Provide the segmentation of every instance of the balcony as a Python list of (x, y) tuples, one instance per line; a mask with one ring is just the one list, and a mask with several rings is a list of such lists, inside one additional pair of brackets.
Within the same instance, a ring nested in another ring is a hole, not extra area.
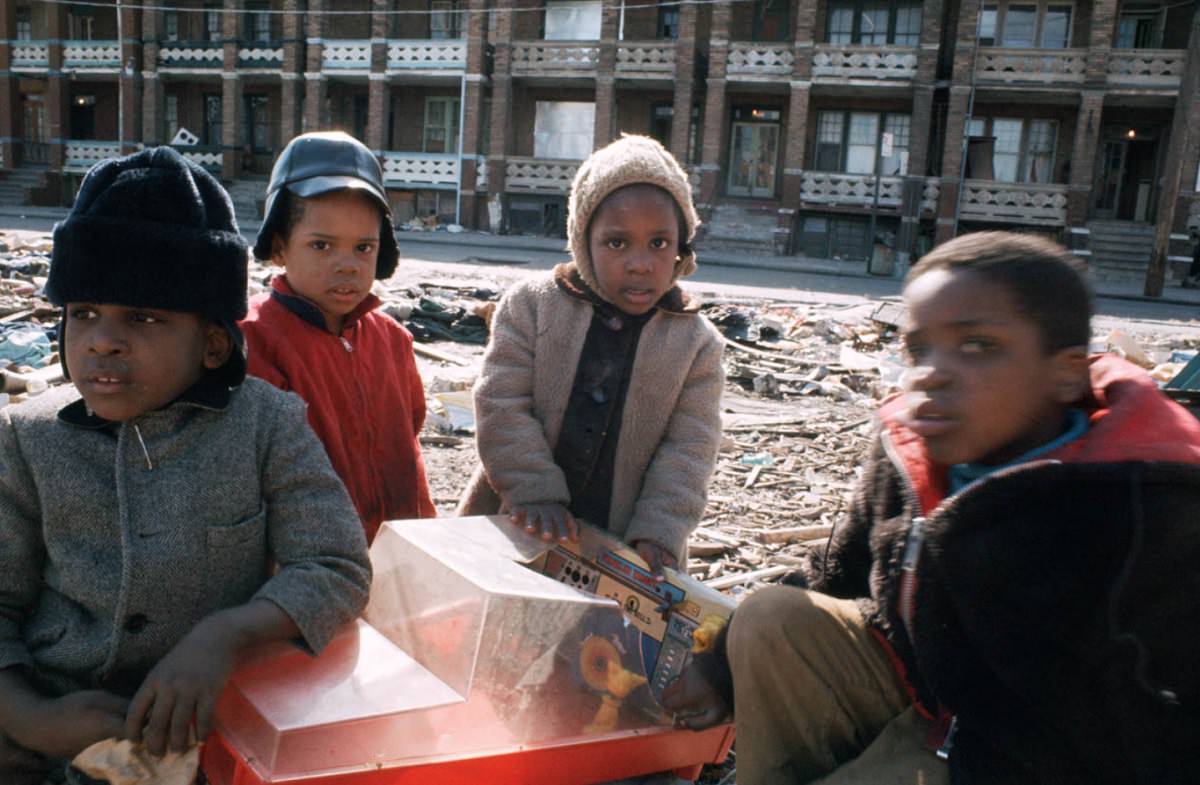
[(20, 41), (11, 43), (11, 66), (14, 70), (47, 68), (49, 64), (49, 47), (47, 41)]
[(120, 155), (120, 143), (116, 141), (82, 140), (69, 140), (65, 142), (63, 171), (68, 172), (83, 173), (89, 170), (93, 165), (106, 158), (116, 157)]
[(976, 79), (986, 83), (1063, 85), (1083, 83), (1086, 75), (1087, 59), (1087, 49), (1015, 49), (996, 47), (980, 47), (976, 67)]
[(599, 47), (594, 43), (586, 42), (531, 41), (533, 42), (515, 42), (512, 48), (512, 71), (514, 75), (563, 76), (593, 76), (599, 60)]
[(676, 47), (674, 42), (648, 41), (641, 42), (623, 41), (618, 46), (616, 58), (616, 69), (619, 76), (638, 78), (674, 78)]
[(971, 221), (1056, 226), (1065, 226), (1067, 202), (1067, 184), (1053, 184), (1014, 183), (968, 179), (964, 183), (960, 207), (961, 220)]
[(467, 59), (467, 45), (464, 39), (442, 40), (413, 40), (395, 39), (387, 41), (387, 56), (386, 67), (388, 71), (406, 71), (439, 72), (456, 75), (465, 70)]
[(553, 194), (566, 194), (569, 190), (576, 173), (582, 162), (573, 160), (526, 158), (509, 157), (506, 162), (505, 187), (507, 192)]
[(1135, 49), (1131, 50), (1110, 50), (1106, 67), (1107, 84), (1111, 86), (1178, 89), (1180, 84), (1187, 52), (1183, 50), (1164, 50)]
[(192, 146), (172, 145), (185, 158), (212, 173), (219, 174), (223, 168), (223, 155), (220, 146), (204, 146), (196, 145)]
[(862, 81), (899, 82), (910, 81), (915, 77), (917, 69), (917, 51), (915, 47), (818, 44), (813, 57), (813, 78), (823, 81)]
[(283, 69), (284, 55), (282, 44), (278, 42), (260, 41), (252, 41), (238, 48), (238, 68), (264, 69), (277, 71)]
[(780, 76), (789, 76), (793, 71), (794, 55), (790, 45), (781, 43), (731, 42), (727, 63), (727, 77), (751, 81), (768, 80), (773, 81)]
[(73, 70), (110, 70), (119, 68), (121, 64), (121, 49), (119, 41), (96, 41), (70, 40), (63, 42), (63, 68)]
[[(853, 174), (826, 172), (804, 171), (801, 176), (801, 202), (831, 206), (849, 206), (870, 207), (874, 202), (876, 176), (869, 174)], [(882, 176), (879, 180), (879, 206), (890, 208), (899, 208), (903, 200), (902, 177)]]
[(369, 40), (324, 40), (322, 47), (322, 70), (351, 71), (369, 71), (371, 67), (371, 44)]
[(459, 189), (459, 156), (454, 154), (409, 153), (403, 152), (384, 152), (381, 161), (385, 183), (388, 187), (454, 190)]
[(475, 191), (487, 193), (488, 188), (488, 162), (485, 156), (475, 156), (476, 174)]
[(160, 68), (167, 69), (185, 69), (189, 70), (202, 69), (221, 69), (223, 65), (223, 47), (220, 43), (204, 42), (164, 42), (160, 48), (158, 58)]

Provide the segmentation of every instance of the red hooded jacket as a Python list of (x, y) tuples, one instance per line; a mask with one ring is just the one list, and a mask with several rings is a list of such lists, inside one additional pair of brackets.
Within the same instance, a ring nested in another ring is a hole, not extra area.
[(381, 301), (371, 294), (347, 317), (341, 336), (328, 332), (318, 308), (295, 293), (281, 274), (272, 280), (272, 291), (253, 298), (247, 318), (241, 324), (248, 346), (248, 372), (282, 389), (297, 392), (308, 404), (308, 420), (324, 445), (335, 470), (343, 480), (363, 522), (369, 543), (384, 520), (435, 517), (436, 511), (430, 497), (418, 438), (426, 413), (423, 387), (415, 362), (411, 334), (391, 317), (375, 312)]

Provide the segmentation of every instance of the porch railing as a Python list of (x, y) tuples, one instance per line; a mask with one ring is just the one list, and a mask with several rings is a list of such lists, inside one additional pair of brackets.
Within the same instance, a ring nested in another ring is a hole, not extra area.
[(106, 158), (120, 156), (120, 143), (116, 141), (84, 140), (66, 140), (64, 147), (64, 171), (73, 172), (85, 172), (98, 162)]
[(160, 65), (170, 68), (193, 68), (220, 69), (223, 64), (223, 48), (221, 44), (205, 42), (164, 42), (160, 48), (158, 57)]
[(656, 41), (637, 42), (633, 41), (622, 41), (617, 48), (616, 59), (617, 73), (630, 74), (674, 75), (676, 48), (673, 42), (667, 43)]
[(794, 56), (791, 46), (787, 44), (776, 44), (753, 42), (732, 42), (730, 46), (727, 65), (727, 74), (733, 76), (756, 76), (789, 75), (793, 71)]
[[(805, 171), (801, 176), (801, 201), (814, 204), (870, 206), (874, 202), (875, 176), (867, 174), (852, 174), (825, 172)], [(901, 206), (903, 199), (902, 177), (884, 176), (880, 178), (879, 202), (881, 206), (892, 208)]]
[(582, 162), (573, 160), (527, 158), (509, 157), (506, 162), (505, 179), (505, 189), (510, 192), (563, 194), (567, 193), (578, 169)]
[(247, 46), (243, 46), (238, 49), (238, 65), (242, 67), (255, 68), (282, 69), (284, 56), (282, 45), (275, 42), (267, 42), (263, 41)]
[(1043, 225), (1065, 225), (1067, 202), (1067, 184), (1053, 184), (1013, 183), (977, 180), (965, 180), (959, 214), (963, 220)]
[(50, 143), (39, 139), (26, 139), (21, 141), (22, 148), (21, 159), (26, 163), (47, 164), (50, 160)]
[(535, 41), (515, 43), (512, 48), (512, 70), (517, 73), (594, 71), (598, 64), (599, 50), (598, 45), (574, 42)]
[(911, 47), (846, 45), (833, 44), (817, 44), (813, 59), (813, 77), (892, 80), (910, 80), (917, 74), (917, 48)]
[(475, 156), (476, 171), (475, 190), (478, 192), (486, 192), (488, 189), (488, 162), (486, 156)]
[(1157, 50), (1138, 49), (1134, 50), (1110, 50), (1107, 62), (1107, 83), (1112, 84), (1146, 87), (1179, 87), (1187, 54), (1186, 50)]
[(927, 178), (923, 186), (920, 206), (922, 212), (928, 212), (936, 214), (940, 195), (940, 181), (936, 178)]
[(976, 69), (976, 78), (981, 81), (998, 82), (1081, 83), (1085, 80), (1087, 64), (1087, 49), (1013, 49), (997, 47), (980, 47)]
[(47, 41), (24, 41), (11, 43), (11, 67), (15, 69), (24, 68), (41, 68), (48, 67), (49, 61), (49, 46)]
[(121, 66), (121, 49), (119, 41), (94, 41), (72, 40), (63, 42), (63, 64), (65, 68), (82, 69), (117, 68)]
[(369, 40), (324, 40), (322, 46), (322, 69), (342, 69), (369, 70), (371, 66), (371, 44)]
[(172, 146), (187, 159), (213, 173), (220, 173), (223, 169), (223, 154), (219, 146)]
[(461, 39), (445, 40), (408, 40), (396, 39), (387, 41), (387, 69), (392, 70), (427, 69), (432, 70), (465, 70), (467, 58), (467, 48), (466, 41)]
[(454, 190), (459, 187), (459, 156), (452, 154), (413, 153), (401, 152), (384, 152), (381, 159), (385, 183), (394, 186), (399, 186)]

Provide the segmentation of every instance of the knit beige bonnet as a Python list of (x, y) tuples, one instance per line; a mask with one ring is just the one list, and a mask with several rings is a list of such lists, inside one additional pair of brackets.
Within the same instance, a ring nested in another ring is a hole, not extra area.
[[(607, 196), (621, 187), (636, 184), (649, 184), (661, 187), (668, 192), (679, 206), (686, 226), (686, 235), (681, 241), (691, 243), (700, 222), (691, 198), (691, 188), (686, 173), (674, 157), (658, 142), (646, 136), (626, 135), (594, 153), (581, 165), (575, 177), (569, 197), (567, 231), (569, 248), (581, 277), (595, 291), (599, 291), (588, 246), (588, 228), (594, 212)], [(695, 253), (680, 256), (676, 264), (673, 280), (691, 274), (696, 268)]]

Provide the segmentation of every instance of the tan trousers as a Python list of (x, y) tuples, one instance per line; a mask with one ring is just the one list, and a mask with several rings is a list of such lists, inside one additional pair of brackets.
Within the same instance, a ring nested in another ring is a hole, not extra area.
[(916, 713), (885, 652), (868, 630), (854, 602), (791, 587), (777, 586), (763, 589), (748, 597), (734, 614), (728, 637), (728, 654), (733, 676), (736, 711), (737, 782), (741, 785), (795, 785), (816, 781), (824, 785), (942, 785), (949, 782), (947, 766), (923, 746), (929, 723)]

